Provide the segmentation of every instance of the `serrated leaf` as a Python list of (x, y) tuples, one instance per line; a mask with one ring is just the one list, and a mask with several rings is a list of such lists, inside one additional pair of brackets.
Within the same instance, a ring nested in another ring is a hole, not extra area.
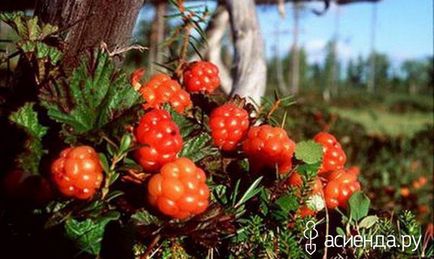
[(42, 93), (40, 97), (43, 105), (47, 108), (48, 114), (52, 119), (69, 126), (69, 130), (64, 131), (65, 135), (69, 135), (85, 137), (92, 137), (92, 133), (96, 133), (101, 130), (110, 123), (118, 119), (130, 109), (140, 102), (140, 96), (131, 86), (125, 74), (118, 72), (107, 54), (100, 51), (93, 53), (90, 59), (84, 59), (78, 68), (74, 70), (66, 85), (62, 84), (68, 92), (72, 106), (69, 111), (65, 111), (60, 97), (48, 91)]
[(368, 229), (370, 228), (378, 222), (379, 218), (375, 215), (371, 215), (364, 218), (360, 221), (359, 226), (360, 228), (364, 228)]
[(314, 164), (320, 161), (321, 161), (323, 153), (322, 146), (319, 144), (311, 140), (307, 141), (305, 141), (299, 142), (296, 146), (295, 152), (295, 156), (297, 159), (302, 161), (308, 164)]
[(44, 24), (46, 25), (43, 25), (41, 32), (40, 38), (44, 38), (48, 36), (57, 32), (58, 30), (58, 26), (49, 24)]
[(74, 241), (74, 242), (81, 250), (89, 253), (94, 255), (98, 255), (100, 251), (101, 247), (101, 243), (104, 233), (105, 227), (110, 221), (117, 220), (120, 216), (119, 212), (113, 211), (97, 219), (92, 219), (88, 218), (83, 221), (79, 221), (73, 218), (69, 219), (65, 222), (65, 232), (68, 238)]
[(180, 153), (180, 157), (185, 157), (189, 158), (193, 161), (196, 162), (211, 154), (212, 154), (213, 147), (210, 143), (211, 139), (210, 135), (206, 133), (203, 133), (199, 135), (191, 138), (184, 142), (183, 148), (181, 152)]
[(360, 191), (358, 192), (353, 193), (348, 202), (349, 205), (351, 218), (356, 221), (358, 221), (364, 217), (367, 216), (369, 210), (370, 202), (369, 198), (362, 192)]
[(17, 161), (19, 165), (24, 171), (29, 172), (33, 174), (38, 174), (40, 161), (44, 152), (42, 144), (42, 138), (47, 132), (47, 127), (42, 126), (39, 122), (37, 114), (33, 109), (34, 103), (27, 103), (17, 111), (13, 113), (9, 116), (10, 121), (14, 122), (17, 126), (25, 131), (28, 137), (25, 143), (25, 151), (17, 157)]
[(45, 135), (47, 131), (47, 127), (42, 126), (39, 122), (37, 117), (37, 113), (33, 109), (34, 103), (27, 103), (17, 111), (10, 115), (10, 120), (15, 123), (19, 126), (26, 131), (26, 133), (33, 137), (40, 139)]
[(34, 41), (38, 39), (40, 34), (41, 34), (41, 30), (38, 24), (38, 17), (36, 16), (29, 19), (28, 19), (26, 23), (27, 23), (28, 39), (32, 41)]

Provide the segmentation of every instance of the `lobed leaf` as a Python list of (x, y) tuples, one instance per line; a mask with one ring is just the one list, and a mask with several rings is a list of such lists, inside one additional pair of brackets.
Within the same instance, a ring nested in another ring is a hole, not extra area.
[(311, 140), (307, 141), (305, 141), (299, 142), (296, 146), (295, 153), (295, 157), (299, 160), (303, 161), (307, 164), (314, 164), (320, 162), (322, 158), (323, 154), (322, 146), (319, 144)]
[(25, 151), (18, 156), (17, 161), (19, 165), (24, 171), (29, 172), (33, 174), (37, 174), (39, 170), (39, 164), (44, 152), (42, 144), (42, 138), (47, 132), (47, 127), (41, 125), (38, 120), (37, 113), (33, 109), (34, 103), (27, 103), (17, 111), (13, 113), (9, 116), (10, 121), (14, 122), (17, 126), (25, 131), (28, 136), (24, 147)]
[(106, 225), (111, 221), (116, 220), (121, 216), (119, 212), (112, 211), (102, 217), (96, 219), (92, 219), (88, 218), (83, 221), (79, 221), (75, 219), (71, 218), (65, 221), (65, 232), (67, 237), (74, 241), (77, 246), (83, 251), (87, 252), (94, 255), (98, 255), (101, 249), (101, 243)]

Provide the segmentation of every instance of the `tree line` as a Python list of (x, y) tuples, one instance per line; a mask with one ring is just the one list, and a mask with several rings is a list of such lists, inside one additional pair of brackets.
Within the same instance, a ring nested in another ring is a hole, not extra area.
[(369, 80), (373, 80), (374, 84), (374, 92), (378, 93), (394, 91), (405, 92), (412, 94), (432, 94), (434, 88), (433, 57), (428, 57), (416, 59), (408, 59), (396, 65), (392, 63), (392, 58), (385, 53), (375, 52), (367, 56), (360, 55), (345, 62), (336, 53), (333, 41), (329, 41), (324, 49), (324, 59), (320, 62), (309, 62), (308, 54), (304, 48), (302, 47), (297, 50), (291, 49), (286, 55), (282, 56), (275, 55), (268, 60), (268, 84), (283, 93), (288, 93), (290, 90), (290, 82), (294, 76), (292, 67), (294, 52), (298, 50), (299, 64), (298, 74), (299, 80), (299, 89), (315, 89), (320, 90), (331, 96), (339, 94), (340, 90), (350, 88), (368, 91)]

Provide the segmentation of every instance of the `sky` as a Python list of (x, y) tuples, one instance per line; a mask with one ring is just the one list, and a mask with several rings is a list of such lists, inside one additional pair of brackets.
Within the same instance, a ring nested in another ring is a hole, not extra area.
[[(393, 63), (399, 63), (406, 59), (421, 58), (433, 55), (433, 0), (382, 0), (377, 5), (376, 35), (375, 46), (376, 51), (388, 54)], [(337, 7), (333, 5), (323, 16), (318, 16), (307, 10), (303, 12), (300, 22), (300, 43), (307, 51), (311, 62), (323, 60), (324, 54), (324, 46), (335, 34), (336, 22), (338, 26), (338, 52), (341, 59), (347, 60), (361, 55), (366, 56), (371, 51), (371, 40), (370, 42), (373, 7), (371, 3), (359, 3)], [(281, 31), (278, 42), (280, 55), (287, 53), (292, 43), (292, 4), (286, 4), (286, 17), (280, 17), (275, 7), (257, 8), (262, 32), (266, 39), (267, 58), (275, 54), (276, 40), (271, 40), (274, 36), (276, 31)], [(321, 5), (307, 5), (310, 9), (315, 8), (321, 11)]]
[[(370, 39), (373, 8), (373, 3), (359, 3), (340, 6), (332, 5), (322, 16), (316, 16), (311, 9), (321, 10), (323, 6), (322, 2), (314, 4), (307, 4), (300, 20), (300, 45), (306, 49), (310, 62), (321, 62), (324, 58), (324, 48), (327, 42), (335, 35), (336, 27), (338, 23), (338, 52), (341, 60), (346, 61), (359, 55), (366, 56), (371, 52), (371, 43)], [(433, 55), (433, 22), (433, 0), (381, 0), (377, 5), (377, 10), (375, 50), (388, 55), (393, 64), (397, 65), (407, 59), (416, 59), (428, 57)], [(288, 2), (285, 6), (286, 16), (282, 18), (279, 14), (276, 6), (257, 7), (257, 12), (266, 47), (266, 54), (268, 58), (276, 54), (276, 46), (280, 56), (285, 55), (289, 50), (292, 43), (292, 4)], [(152, 19), (154, 13), (145, 7), (146, 12), (141, 12), (140, 18)], [(211, 10), (216, 6), (213, 1), (204, 1)], [(276, 31), (280, 32), (277, 41)]]

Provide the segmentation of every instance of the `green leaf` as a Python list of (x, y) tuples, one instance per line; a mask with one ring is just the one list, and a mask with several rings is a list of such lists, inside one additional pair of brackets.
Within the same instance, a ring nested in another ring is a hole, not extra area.
[(178, 126), (182, 137), (185, 138), (189, 136), (194, 130), (198, 128), (198, 125), (194, 123), (189, 119), (186, 117), (182, 115), (177, 113), (177, 112), (170, 108), (168, 108), (169, 111), (171, 115), (172, 119), (177, 125)]
[(156, 224), (160, 223), (160, 220), (156, 217), (149, 213), (150, 212), (144, 209), (141, 209), (134, 213), (131, 217), (132, 220), (136, 222), (136, 224), (143, 225), (147, 225)]
[(132, 136), (129, 134), (125, 134), (124, 136), (123, 134), (121, 141), (119, 149), (119, 153), (122, 153), (120, 154), (127, 152), (132, 142)]
[(41, 97), (42, 104), (47, 108), (49, 116), (53, 119), (68, 126), (64, 131), (65, 136), (80, 136), (86, 138), (91, 138), (99, 135), (97, 133), (110, 123), (118, 119), (140, 102), (140, 96), (131, 86), (125, 74), (118, 72), (107, 54), (99, 51), (97, 51), (89, 58), (84, 59), (80, 66), (74, 71), (66, 83), (58, 82), (60, 86), (67, 90), (69, 99), (72, 103), (69, 107), (65, 108), (65, 96), (60, 96), (52, 91), (48, 91), (42, 92)]
[(295, 211), (298, 207), (298, 205), (297, 198), (293, 195), (288, 194), (281, 197), (277, 200), (276, 200), (275, 204), (287, 215), (290, 211)]
[(205, 133), (200, 134), (200, 135), (193, 137), (189, 139), (184, 143), (182, 151), (180, 153), (180, 157), (185, 157), (189, 158), (193, 161), (196, 162), (211, 154), (214, 148), (213, 147), (210, 143), (211, 138), (209, 134)]
[(358, 191), (360, 192), (355, 192), (350, 198), (348, 202), (349, 205), (351, 218), (355, 220), (356, 221), (358, 221), (364, 217), (367, 216), (369, 210), (370, 202), (369, 198), (362, 192)]
[(47, 133), (47, 127), (42, 126), (39, 122), (37, 117), (37, 113), (33, 109), (34, 103), (27, 103), (17, 111), (10, 115), (10, 120), (15, 123), (19, 126), (26, 131), (26, 133), (33, 137), (40, 139)]
[(253, 182), (240, 199), (234, 207), (238, 207), (243, 204), (250, 199), (260, 192), (262, 188), (260, 186), (258, 189), (259, 184), (261, 181), (263, 177), (261, 176)]
[(302, 161), (308, 164), (314, 164), (320, 161), (321, 161), (323, 153), (322, 146), (319, 144), (311, 140), (307, 141), (299, 142), (296, 147), (295, 152), (295, 156), (297, 159)]
[(336, 230), (337, 234), (343, 237), (347, 236), (345, 234), (345, 232), (341, 227), (337, 227)]
[(297, 171), (302, 175), (306, 177), (307, 179), (311, 179), (316, 176), (319, 168), (321, 164), (322, 163), (318, 162), (314, 164), (303, 164), (297, 167)]
[(41, 29), (38, 24), (38, 17), (36, 16), (28, 20), (27, 21), (28, 39), (32, 41), (34, 41), (38, 39), (40, 34), (41, 34)]
[(10, 121), (14, 122), (17, 126), (25, 131), (28, 137), (25, 143), (25, 149), (24, 153), (20, 154), (17, 159), (19, 165), (24, 171), (29, 172), (33, 174), (37, 174), (39, 170), (39, 164), (41, 159), (44, 152), (42, 144), (42, 138), (47, 132), (47, 127), (42, 126), (39, 122), (37, 114), (33, 109), (34, 103), (27, 103), (17, 111), (13, 113), (9, 116)]
[(120, 216), (119, 212), (112, 211), (105, 215), (101, 217), (96, 219), (92, 219), (88, 218), (82, 222), (72, 218), (68, 219), (65, 223), (65, 232), (67, 237), (74, 241), (77, 246), (82, 250), (86, 252), (94, 255), (98, 255), (100, 251), (101, 247), (101, 243), (103, 236), (105, 227), (110, 221), (117, 220)]
[(370, 228), (378, 222), (379, 218), (375, 215), (371, 215), (364, 218), (360, 221), (359, 226), (360, 228), (364, 228), (368, 229)]

